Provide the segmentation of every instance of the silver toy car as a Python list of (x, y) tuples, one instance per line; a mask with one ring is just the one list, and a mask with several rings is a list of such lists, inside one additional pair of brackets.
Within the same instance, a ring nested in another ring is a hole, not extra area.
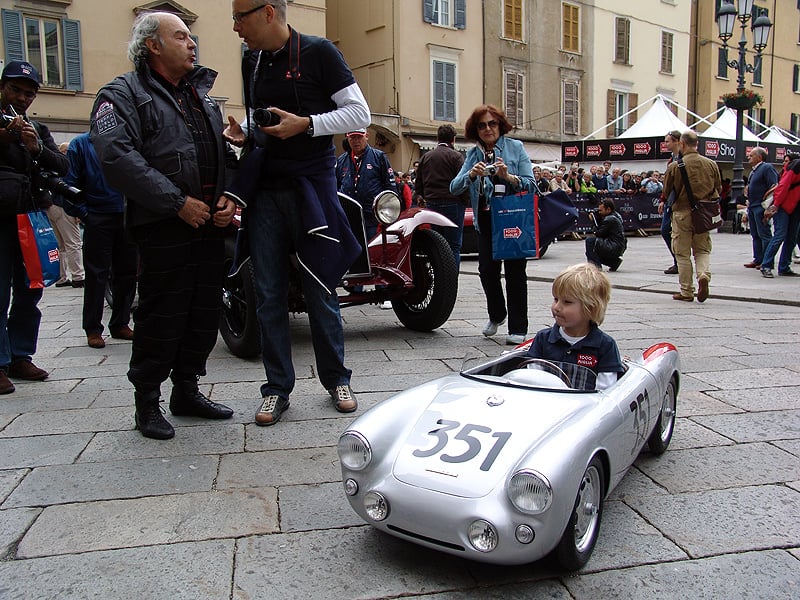
[(466, 366), (459, 374), (449, 375), (400, 393), (357, 418), (340, 437), (338, 447), (345, 492), (353, 509), (369, 524), (385, 532), (430, 548), (480, 561), (501, 564), (530, 563), (551, 553), (563, 569), (577, 570), (588, 562), (598, 537), (604, 499), (615, 488), (647, 442), (653, 454), (664, 453), (672, 437), (680, 375), (678, 352), (672, 344), (662, 343), (649, 347), (638, 361), (625, 360), (626, 371), (613, 386), (603, 391), (585, 389), (595, 376), (583, 367), (526, 357), (527, 344), (497, 358)]

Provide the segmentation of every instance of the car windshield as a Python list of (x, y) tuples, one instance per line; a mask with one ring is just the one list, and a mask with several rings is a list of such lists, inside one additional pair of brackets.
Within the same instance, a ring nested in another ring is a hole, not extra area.
[(588, 368), (570, 363), (551, 361), (528, 357), (524, 353), (516, 352), (495, 359), (477, 358), (469, 358), (465, 360), (461, 370), (462, 376), (483, 381), (489, 383), (510, 385), (540, 389), (578, 391), (595, 391), (596, 374)]

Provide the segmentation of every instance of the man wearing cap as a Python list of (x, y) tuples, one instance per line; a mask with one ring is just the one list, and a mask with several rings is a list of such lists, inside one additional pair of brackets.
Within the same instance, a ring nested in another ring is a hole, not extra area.
[(15, 388), (9, 377), (34, 381), (44, 380), (49, 374), (32, 363), (36, 349), (41, 314), (37, 306), (42, 296), (42, 289), (29, 289), (21, 254), (17, 230), (16, 212), (26, 212), (35, 206), (30, 181), (35, 169), (34, 160), (39, 168), (64, 176), (67, 172), (68, 164), (66, 157), (60, 153), (47, 127), (28, 118), (27, 111), (38, 93), (40, 78), (37, 69), (25, 61), (10, 61), (0, 75), (0, 108), (3, 114), (0, 132), (0, 169), (2, 176), (0, 183), (0, 394), (12, 393)]
[(362, 207), (364, 218), (367, 239), (371, 239), (376, 233), (378, 224), (372, 210), (375, 197), (381, 192), (387, 190), (398, 192), (393, 171), (388, 159), (383, 152), (369, 145), (367, 130), (362, 128), (347, 133), (347, 139), (351, 148), (351, 152), (342, 154), (338, 157), (336, 165), (336, 177), (339, 191), (357, 200)]

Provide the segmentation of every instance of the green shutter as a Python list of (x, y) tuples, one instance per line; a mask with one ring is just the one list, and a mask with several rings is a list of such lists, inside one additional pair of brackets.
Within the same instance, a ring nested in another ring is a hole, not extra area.
[(65, 89), (75, 91), (83, 91), (82, 60), (80, 22), (76, 20), (64, 19), (62, 23), (64, 44), (65, 68)]
[(25, 60), (24, 42), (23, 35), (23, 22), (22, 13), (6, 9), (2, 9), (2, 20), (4, 43), (5, 61), (8, 62), (15, 60)]
[(455, 28), (460, 29), (466, 29), (466, 0), (455, 0)]
[(433, 23), (433, 0), (423, 0), (423, 21), (427, 23)]

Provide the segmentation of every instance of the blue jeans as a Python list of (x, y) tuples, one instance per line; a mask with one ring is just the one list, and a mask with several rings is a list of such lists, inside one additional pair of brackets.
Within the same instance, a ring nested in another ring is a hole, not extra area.
[[(287, 399), (295, 384), (295, 374), (291, 354), (291, 336), (287, 298), (289, 287), (289, 256), (295, 252), (301, 239), (300, 217), (297, 208), (300, 203), (299, 192), (293, 189), (260, 190), (248, 209), (247, 219), (248, 237), (254, 271), (257, 302), (256, 310), (261, 334), (262, 357), (267, 380), (261, 387), (262, 396), (276, 394)], [(335, 292), (329, 293), (301, 268), (301, 281), (310, 324), (317, 369), (320, 381), (327, 390), (350, 382), (351, 371), (344, 366), (344, 338), (338, 298)]]
[(757, 264), (762, 264), (764, 258), (764, 254), (769, 244), (772, 237), (771, 229), (769, 223), (765, 224), (763, 220), (764, 214), (764, 210), (759, 201), (758, 203), (751, 203), (747, 210), (748, 218), (748, 222), (752, 239), (753, 251), (753, 261)]
[(764, 269), (772, 269), (778, 250), (782, 245), (778, 266), (779, 273), (786, 273), (791, 269), (792, 252), (797, 242), (798, 234), (798, 227), (800, 227), (800, 211), (796, 209), (790, 216), (780, 207), (773, 217), (774, 232), (771, 240), (765, 251), (761, 264)]
[(672, 221), (671, 217), (672, 213), (672, 207), (665, 205), (663, 211), (660, 232), (664, 240), (673, 259), (673, 265), (677, 265), (676, 258), (672, 248)]
[(36, 351), (41, 314), (37, 306), (42, 296), (43, 289), (29, 289), (20, 249), (18, 238), (16, 217), (0, 218), (0, 368), (6, 370), (10, 363), (17, 360), (30, 360)]
[(449, 244), (454, 254), (457, 267), (460, 265), (460, 251), (462, 246), (464, 217), (466, 208), (462, 203), (456, 202), (438, 203), (434, 201), (427, 201), (426, 207), (445, 216), (458, 226), (455, 228), (436, 225), (432, 225), (431, 229), (441, 234)]

